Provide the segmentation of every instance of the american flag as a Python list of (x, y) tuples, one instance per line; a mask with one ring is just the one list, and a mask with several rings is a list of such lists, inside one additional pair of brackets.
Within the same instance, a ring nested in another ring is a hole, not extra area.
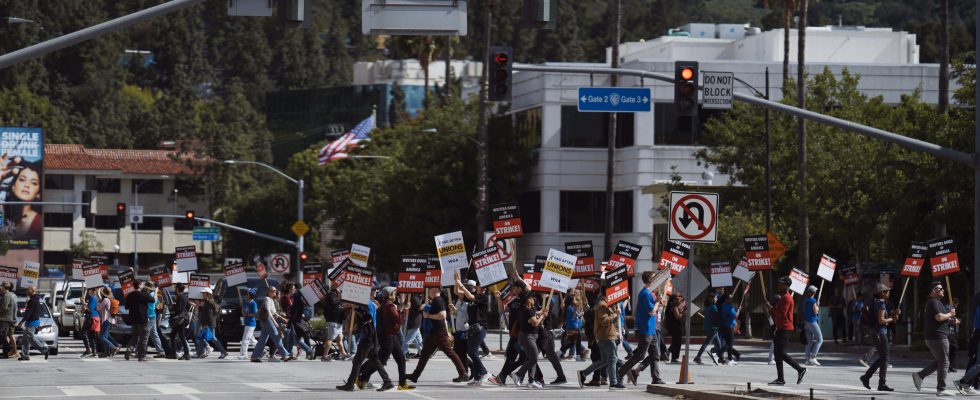
[(375, 128), (375, 117), (372, 115), (359, 123), (349, 132), (322, 148), (319, 153), (319, 164), (324, 165), (332, 161), (343, 159), (348, 157), (347, 150), (358, 147), (363, 141), (370, 141), (369, 132)]

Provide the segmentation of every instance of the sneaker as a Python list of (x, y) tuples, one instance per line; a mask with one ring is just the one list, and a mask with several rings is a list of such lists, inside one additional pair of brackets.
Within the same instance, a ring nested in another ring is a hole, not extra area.
[(734, 360), (729, 360), (728, 365), (734, 365), (732, 366), (738, 365), (738, 361)]
[(610, 385), (610, 390), (619, 390), (626, 389), (625, 385), (622, 384), (624, 383), (619, 382), (619, 383), (612, 385)]
[(776, 380), (769, 382), (768, 385), (773, 386), (781, 386), (785, 385), (785, 381), (784, 381), (780, 379), (776, 379)]
[(543, 388), (543, 385), (542, 384), (535, 381), (531, 381), (527, 386), (527, 388), (532, 389), (539, 389)]
[(660, 379), (655, 379), (657, 380), (653, 380), (651, 384), (660, 385), (666, 384), (666, 382)]
[(249, 361), (253, 363), (262, 363), (263, 361), (261, 359), (257, 358), (253, 358)]
[(467, 376), (463, 375), (462, 375), (455, 378), (451, 381), (454, 383), (463, 383), (469, 381), (469, 379)]
[(948, 390), (943, 390), (941, 391), (937, 391), (937, 396), (944, 397), (952, 397), (956, 396), (956, 393), (952, 391)]
[(960, 380), (956, 380), (953, 382), (960, 394), (968, 395), (967, 389), (973, 390), (972, 389), (969, 384), (964, 383)]
[(387, 391), (396, 387), (389, 381), (390, 382), (384, 382), (382, 386), (376, 390), (379, 392), (382, 392)]
[(166, 355), (162, 352), (158, 352), (152, 357), (155, 358), (164, 358), (165, 356)]
[(564, 376), (560, 376), (553, 381), (548, 384), (552, 385), (558, 385), (562, 384), (567, 383), (566, 377)]
[(817, 359), (813, 358), (810, 361), (812, 365), (817, 366), (821, 366)]
[(802, 368), (799, 372), (798, 370), (798, 377), (797, 384), (800, 384), (802, 381), (805, 375), (807, 370), (806, 368)]
[(30, 361), (30, 358), (27, 356), (22, 355), (22, 356), (16, 359), (19, 361)]
[(879, 385), (877, 389), (877, 391), (882, 392), (891, 392), (895, 390), (885, 385)]
[(586, 375), (580, 370), (576, 372), (579, 388), (584, 388), (585, 381)]
[(859, 377), (859, 378), (862, 384), (865, 388), (869, 390), (871, 389), (870, 384), (870, 377), (863, 375)]
[(585, 383), (584, 384), (583, 386), (593, 387), (597, 387), (602, 385), (602, 383), (598, 380), (597, 380), (594, 379), (590, 381)]
[[(636, 371), (631, 369), (627, 374), (627, 377), (630, 382), (633, 386), (637, 386), (637, 382), (638, 374)], [(622, 384), (621, 380), (620, 379), (620, 384)]]
[(709, 353), (708, 354), (714, 365), (719, 365), (717, 360), (714, 354), (709, 351)]
[(223, 353), (217, 358), (220, 359), (225, 359), (228, 355), (228, 353), (226, 352), (224, 353)]
[(859, 362), (863, 367), (868, 368), (869, 366), (869, 365), (868, 361), (863, 358), (862, 357), (859, 361)]
[(773, 365), (775, 363), (774, 360), (770, 359), (767, 364), (768, 365)]
[(505, 383), (499, 379), (496, 375), (492, 375), (488, 378), (488, 382), (499, 386), (505, 386)]
[(43, 353), (43, 356), (45, 360), (48, 360), (50, 352), (50, 348), (46, 348)]
[(397, 390), (401, 391), (406, 390), (412, 390), (416, 389), (416, 387), (406, 382), (407, 383), (402, 383), (397, 386)]
[(917, 391), (921, 392), (921, 390), (923, 379), (917, 374), (919, 373), (913, 373), (912, 375), (913, 383)]
[(354, 386), (349, 384), (343, 384), (345, 385), (340, 385), (336, 386), (336, 389), (342, 391), (353, 392), (354, 390)]
[(519, 387), (521, 386), (521, 382), (517, 377), (515, 373), (511, 373), (510, 375), (509, 373), (509, 379), (511, 379), (515, 386)]
[(495, 358), (492, 353), (486, 353), (486, 354), (481, 356), (481, 358), (487, 360), (491, 360), (495, 359)]
[(735, 353), (734, 358), (735, 356), (735, 361), (740, 361), (740, 359), (741, 353)]
[(702, 361), (700, 357), (695, 357), (693, 360), (696, 364), (701, 365), (703, 365)]
[(413, 373), (414, 374), (408, 374), (406, 375), (406, 379), (407, 379), (413, 382), (413, 383), (417, 383), (418, 377), (418, 376)]

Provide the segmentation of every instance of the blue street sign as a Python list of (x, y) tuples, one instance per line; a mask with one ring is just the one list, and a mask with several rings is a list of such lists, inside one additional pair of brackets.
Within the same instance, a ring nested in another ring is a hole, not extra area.
[(211, 227), (194, 227), (192, 233), (192, 240), (197, 241), (216, 241), (221, 240), (220, 236), (220, 232), (219, 228)]
[(603, 87), (583, 87), (578, 89), (578, 111), (583, 112), (651, 112), (652, 97), (650, 88)]

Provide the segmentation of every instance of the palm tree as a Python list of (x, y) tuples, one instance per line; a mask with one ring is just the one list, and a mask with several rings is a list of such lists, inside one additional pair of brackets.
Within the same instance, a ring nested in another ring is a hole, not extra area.
[(783, 45), (784, 49), (783, 66), (783, 84), (788, 80), (789, 72), (789, 54), (790, 34), (793, 10), (795, 7), (795, 0), (783, 0), (783, 14), (784, 36), (784, 41)]
[(395, 40), (396, 56), (403, 57), (403, 55), (410, 54), (416, 57), (423, 71), (424, 83), (424, 105), (428, 107), (429, 101), (429, 65), (431, 64), (438, 49), (436, 42), (433, 36), (420, 36), (414, 37), (404, 36), (400, 36)]

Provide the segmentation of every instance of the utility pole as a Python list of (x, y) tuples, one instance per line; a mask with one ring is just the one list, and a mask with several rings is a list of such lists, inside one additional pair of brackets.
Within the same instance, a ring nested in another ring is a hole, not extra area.
[(485, 15), (484, 26), (484, 41), (483, 62), (480, 81), (480, 99), (478, 109), (479, 114), (477, 127), (478, 139), (478, 177), (479, 183), (477, 199), (477, 232), (475, 240), (483, 244), (482, 236), (486, 229), (487, 190), (488, 172), (487, 136), (489, 114), (488, 83), (488, 73), (490, 61), (491, 34), (492, 12), (495, 0), (486, 0), (484, 4)]
[[(612, 237), (614, 229), (614, 197), (615, 157), (617, 130), (617, 113), (610, 113), (607, 141), (607, 171), (605, 210), (603, 250), (607, 258), (612, 253)], [(611, 63), (611, 68), (619, 68), (619, 51), (621, 32), (621, 0), (613, 0), (613, 13), (614, 11)], [(618, 83), (618, 75), (610, 75), (610, 86), (615, 87)]]
[[(806, 143), (807, 139), (806, 128), (806, 120), (802, 118), (797, 118), (798, 125), (797, 129), (798, 149), (798, 167), (799, 225), (798, 236), (799, 250), (798, 263), (800, 269), (810, 272), (809, 255), (809, 233), (807, 208), (808, 204), (806, 181)], [(798, 28), (797, 108), (806, 110), (805, 57), (805, 44), (808, 8), (808, 0), (800, 0), (800, 12)]]

